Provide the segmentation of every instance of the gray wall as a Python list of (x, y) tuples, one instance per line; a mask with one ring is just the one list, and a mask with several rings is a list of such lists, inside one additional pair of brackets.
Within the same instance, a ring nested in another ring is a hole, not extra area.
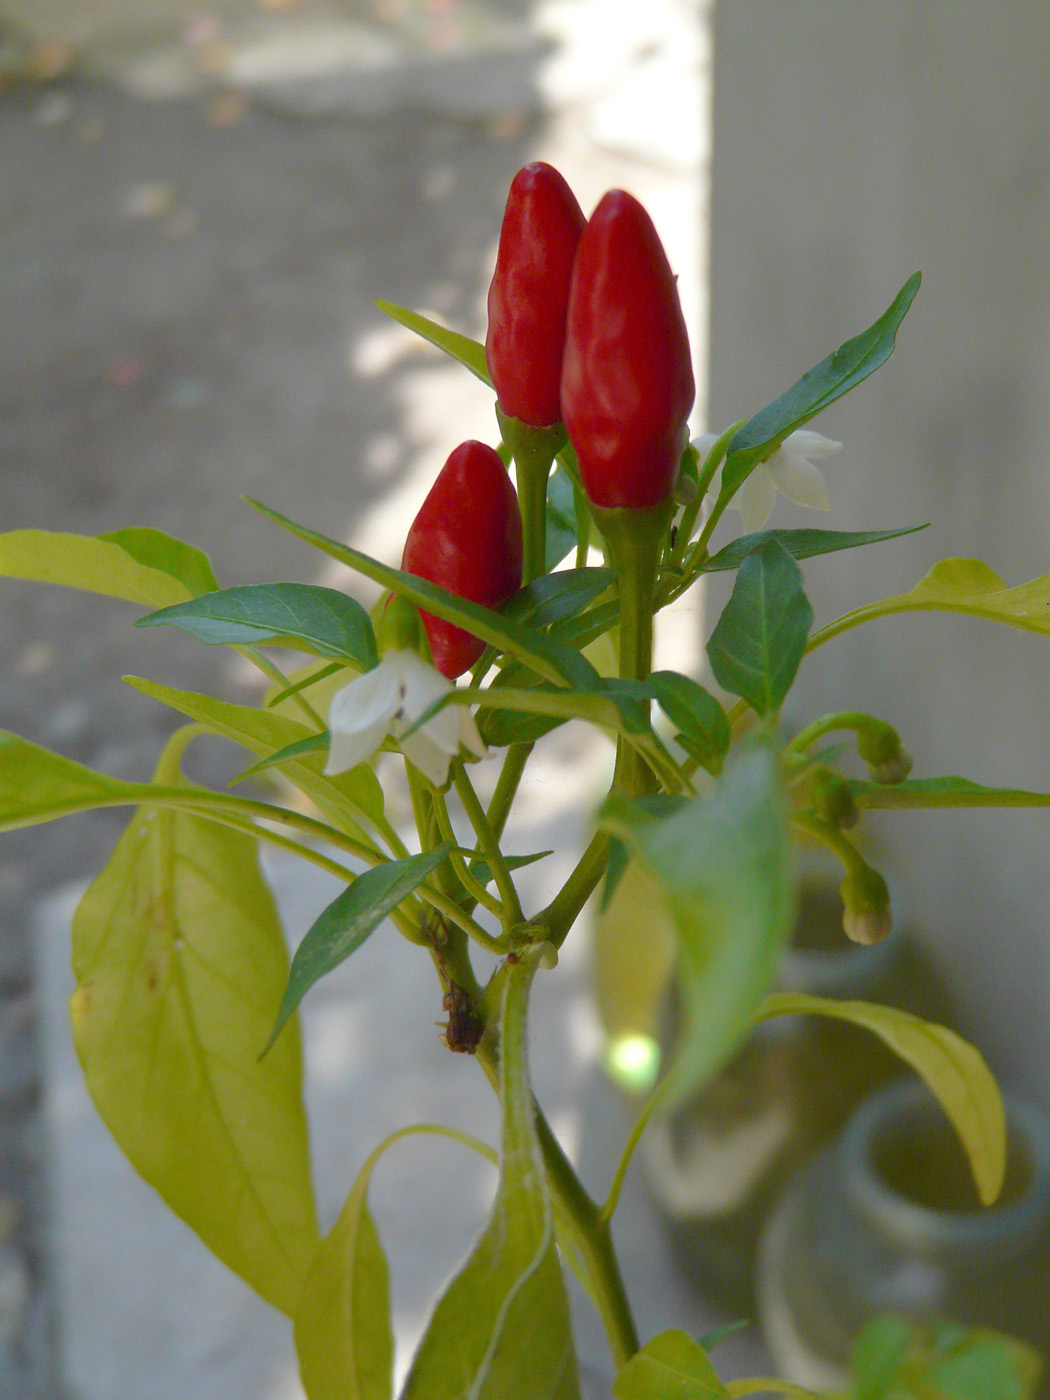
[[(817, 360), (876, 318), (911, 272), (921, 267), (925, 279), (889, 366), (812, 426), (846, 442), (828, 470), (835, 528), (874, 528), (932, 521), (931, 528), (904, 541), (816, 561), (806, 567), (818, 622), (865, 601), (908, 589), (937, 560), (952, 555), (981, 557), (1011, 585), (1050, 571), (1050, 9), (1036, 0), (992, 6), (973, 0), (891, 0), (871, 8), (828, 0), (725, 0), (716, 7), (710, 382), (711, 427), (719, 427), (764, 405)], [(950, 970), (963, 1022), (1005, 1077), (1050, 1102), (1050, 811), (987, 813), (916, 813), (870, 820), (879, 858), (911, 922)], [(947, 614), (922, 614), (877, 622), (818, 652), (801, 671), (797, 718), (858, 703), (896, 722), (916, 759), (915, 776), (957, 771), (978, 780), (1050, 789), (1050, 723), (1046, 701), (1050, 640)], [(820, 524), (820, 517), (779, 504), (773, 525)]]

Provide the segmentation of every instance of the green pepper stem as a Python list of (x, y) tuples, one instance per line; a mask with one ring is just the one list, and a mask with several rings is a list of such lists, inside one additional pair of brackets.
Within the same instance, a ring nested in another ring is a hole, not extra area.
[(523, 583), (528, 583), (546, 573), (546, 503), (548, 478), (555, 458), (565, 443), (565, 431), (560, 423), (547, 427), (534, 427), (503, 413), (497, 404), (496, 413), (503, 439), (509, 445), (515, 462), (518, 498), (523, 528)]
[[(663, 501), (645, 509), (592, 507), (594, 518), (605, 542), (609, 559), (617, 574), (620, 608), (619, 631), (619, 676), (629, 680), (645, 680), (652, 671), (653, 627), (659, 561), (674, 508), (673, 496), (669, 495)], [(613, 789), (631, 798), (655, 791), (653, 775), (636, 750), (621, 738), (618, 743)]]

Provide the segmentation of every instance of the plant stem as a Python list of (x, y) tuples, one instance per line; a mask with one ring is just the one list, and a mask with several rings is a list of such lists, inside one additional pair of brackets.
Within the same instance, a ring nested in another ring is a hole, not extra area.
[(599, 882), (605, 870), (608, 857), (608, 836), (599, 830), (593, 837), (562, 889), (548, 907), (532, 921), (543, 933), (543, 938), (560, 948), (579, 914)]
[(500, 840), (527, 762), (535, 745), (531, 743), (514, 743), (508, 748), (487, 814), (488, 820), (496, 840)]
[[(603, 1321), (618, 1370), (638, 1351), (639, 1341), (607, 1223), (601, 1219), (598, 1207), (585, 1190), (539, 1107), (535, 1104), (537, 1134), (560, 1230), (571, 1244), (585, 1274), (589, 1292)], [(497, 1053), (495, 1043), (484, 1039), (479, 1046), (476, 1058), (494, 1087), (498, 1087)]]
[[(495, 897), (471, 875), (462, 856), (457, 850), (451, 850), (450, 859), (454, 873), (463, 890), (476, 904), (480, 904), (501, 921), (506, 927), (507, 919), (503, 907)], [(434, 789), (432, 796), (433, 806), (441, 836), (449, 845), (455, 847), (459, 844), (454, 831), (443, 794)], [(520, 922), (518, 918), (509, 922)]]
[[(646, 510), (594, 508), (594, 516), (617, 574), (620, 610), (619, 627), (619, 674), (622, 679), (645, 680), (652, 671), (653, 625), (658, 565), (674, 503), (670, 494), (666, 500)], [(640, 754), (621, 737), (618, 742), (612, 790), (629, 797), (641, 796), (656, 790), (657, 784)]]
[[(488, 862), (502, 902), (502, 916), (505, 928), (523, 921), (521, 904), (508, 867), (484, 809), (463, 766), (460, 762), (455, 766), (454, 782), (465, 811), (475, 831), (482, 853)], [(486, 891), (482, 891), (486, 901), (492, 900)]]

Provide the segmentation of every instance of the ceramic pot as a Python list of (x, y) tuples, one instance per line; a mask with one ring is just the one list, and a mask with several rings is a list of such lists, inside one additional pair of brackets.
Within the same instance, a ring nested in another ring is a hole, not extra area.
[[(673, 1115), (653, 1123), (643, 1139), (641, 1151), (649, 1184), (681, 1262), (709, 1300), (735, 1316), (753, 1316), (755, 1262), (758, 1238), (774, 1203), (803, 1163), (838, 1133), (853, 1109), (875, 1088), (900, 1074), (900, 1063), (870, 1032), (822, 1017), (785, 1017), (761, 1024), (721, 1075)], [(842, 905), (835, 885), (818, 874), (803, 878), (797, 928), (778, 975), (777, 989), (834, 998), (878, 1001), (939, 1021), (950, 1019), (950, 1005), (939, 977), (899, 922), (882, 943), (863, 948), (848, 942), (841, 928)]]
[[(891, 1311), (914, 1319), (943, 1318), (994, 1328), (1030, 1342), (1045, 1358), (1050, 1351), (1050, 1123), (1032, 1104), (1007, 1096), (1009, 1153), (1006, 1184), (1000, 1202), (988, 1210), (980, 1207), (965, 1154), (943, 1112), (919, 1081), (909, 1078), (881, 1090), (857, 1111), (838, 1143), (816, 1156), (783, 1198), (768, 1223), (760, 1249), (759, 1308), (764, 1333), (780, 1371), (802, 1385), (817, 1388), (842, 1386), (853, 1341), (861, 1326), (874, 1314)], [(1042, 1396), (1048, 1395), (1045, 1369)]]

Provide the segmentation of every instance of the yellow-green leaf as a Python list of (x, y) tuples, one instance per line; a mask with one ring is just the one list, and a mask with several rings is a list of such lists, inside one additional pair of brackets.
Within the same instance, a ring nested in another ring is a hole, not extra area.
[(67, 586), (158, 608), (189, 600), (194, 595), (184, 581), (163, 569), (143, 564), (127, 549), (113, 540), (69, 533), (26, 529), (0, 534), (0, 575)]
[(301, 1378), (309, 1400), (387, 1400), (391, 1393), (393, 1349), (390, 1321), (389, 1270), (378, 1232), (366, 1200), (373, 1170), (386, 1149), (404, 1137), (424, 1133), (447, 1137), (471, 1148), (495, 1164), (497, 1155), (485, 1145), (458, 1130), (421, 1123), (392, 1133), (370, 1154), (353, 1185), (337, 1221), (316, 1252), (306, 1278), (295, 1317), (295, 1336)]
[(1009, 588), (995, 572), (977, 559), (951, 558), (938, 563), (908, 593), (892, 596), (849, 613), (814, 634), (809, 649), (852, 627), (881, 616), (918, 610), (954, 611), (1050, 636), (1050, 574)]
[(59, 817), (95, 807), (136, 803), (148, 792), (146, 785), (114, 779), (44, 748), (8, 731), (0, 731), (0, 831), (46, 822)]
[(952, 1121), (967, 1152), (982, 1203), (993, 1204), (1002, 1188), (1006, 1159), (1006, 1127), (1005, 1112), (1000, 1091), (981, 1054), (952, 1030), (892, 1007), (857, 1001), (837, 1001), (802, 994), (778, 993), (766, 997), (755, 1013), (755, 1021), (787, 1014), (817, 1014), (849, 1022), (873, 1031), (885, 1044), (918, 1072)]
[(727, 1392), (703, 1346), (689, 1334), (679, 1329), (670, 1329), (651, 1339), (620, 1371), (613, 1386), (614, 1400), (723, 1400)]
[(321, 1244), (310, 1266), (295, 1316), (294, 1333), (302, 1383), (309, 1400), (388, 1400), (392, 1393), (393, 1340), (390, 1316), (389, 1268), (375, 1222), (366, 1200), (374, 1158), (370, 1158), (354, 1185), (335, 1224)]
[(633, 1035), (655, 1038), (659, 1030), (660, 1012), (674, 966), (678, 939), (677, 926), (659, 885), (638, 859), (629, 860), (610, 900), (596, 918), (594, 937), (595, 992), (603, 1028), (611, 1040)]
[(273, 899), (258, 870), (255, 840), (195, 816), (145, 806), (137, 814), (78, 908), (73, 922), (73, 963), (77, 984), (70, 1007), (75, 1044), (95, 1106), (134, 1167), (217, 1256), (274, 1306), (291, 1315), (318, 1238), (301, 1086), (301, 1050), (296, 1023), (264, 1062), (257, 1060), (288, 974), (287, 954)]
[[(273, 711), (229, 703), (198, 693), (181, 690), (128, 675), (125, 680), (137, 690), (208, 726), (218, 733), (242, 745), (262, 758), (311, 736), (311, 731), (304, 724)], [(330, 818), (351, 834), (359, 832), (358, 817), (363, 814), (371, 821), (381, 820), (383, 812), (383, 795), (376, 776), (367, 765), (360, 765), (344, 774), (329, 778), (321, 774), (325, 754), (313, 754), (281, 764), (285, 775)]]

